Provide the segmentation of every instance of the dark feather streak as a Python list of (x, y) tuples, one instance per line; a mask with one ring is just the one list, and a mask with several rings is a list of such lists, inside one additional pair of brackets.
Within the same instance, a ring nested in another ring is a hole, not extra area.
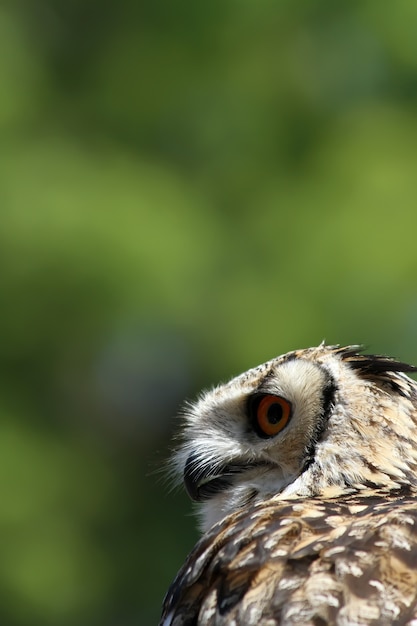
[(383, 355), (373, 354), (361, 354), (360, 349), (356, 346), (345, 348), (340, 349), (340, 353), (342, 357), (353, 369), (358, 370), (364, 374), (375, 375), (379, 375), (386, 372), (401, 372), (408, 373), (417, 372), (417, 367), (407, 363)]

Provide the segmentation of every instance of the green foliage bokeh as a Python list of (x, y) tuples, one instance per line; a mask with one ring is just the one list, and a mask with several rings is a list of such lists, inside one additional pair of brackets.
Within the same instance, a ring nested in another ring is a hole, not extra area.
[(417, 69), (416, 6), (406, 0), (395, 3), (304, 1), (133, 2), (45, 0), (36, 2), (5, 2), (0, 9), (0, 405), (0, 623), (12, 626), (125, 626), (156, 623), (165, 590), (197, 536), (189, 502), (181, 492), (171, 492), (164, 467), (179, 405), (199, 390), (284, 351), (317, 343), (364, 343), (372, 349), (416, 362), (417, 280), (417, 151)]

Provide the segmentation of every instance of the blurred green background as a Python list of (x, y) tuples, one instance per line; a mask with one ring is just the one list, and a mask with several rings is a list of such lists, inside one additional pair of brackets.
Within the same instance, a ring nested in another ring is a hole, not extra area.
[(370, 349), (417, 362), (417, 116), (417, 4), (407, 0), (385, 3), (375, 0), (222, 1), (88, 0), (3, 1), (0, 14), (0, 623), (9, 626), (147, 626), (157, 622), (164, 592), (198, 535), (191, 505), (181, 492), (172, 492), (164, 475), (176, 414), (184, 397), (287, 350), (313, 345), (325, 338), (329, 343), (365, 343)]

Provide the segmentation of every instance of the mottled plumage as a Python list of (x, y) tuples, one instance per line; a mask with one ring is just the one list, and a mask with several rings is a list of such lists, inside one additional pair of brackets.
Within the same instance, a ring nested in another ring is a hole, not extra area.
[(363, 626), (400, 624), (417, 626), (417, 384), (405, 374), (416, 369), (387, 357), (363, 355), (354, 347), (321, 346), (289, 353), (251, 370), (205, 394), (186, 410), (181, 445), (174, 458), (190, 497), (199, 502), (204, 535), (192, 551), (166, 596), (161, 624), (165, 626), (196, 625), (225, 625), (272, 626), (283, 624)]

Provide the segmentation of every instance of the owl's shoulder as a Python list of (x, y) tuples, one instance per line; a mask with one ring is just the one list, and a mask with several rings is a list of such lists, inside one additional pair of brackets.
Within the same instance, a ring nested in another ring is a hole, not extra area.
[(391, 624), (397, 615), (406, 613), (411, 618), (417, 615), (417, 494), (411, 487), (390, 491), (367, 492), (336, 498), (285, 501), (274, 499), (243, 512), (230, 515), (206, 533), (193, 549), (172, 585), (165, 600), (163, 624), (174, 626), (187, 623), (220, 624), (242, 623), (249, 626), (257, 624), (313, 624), (339, 623), (347, 624)]

